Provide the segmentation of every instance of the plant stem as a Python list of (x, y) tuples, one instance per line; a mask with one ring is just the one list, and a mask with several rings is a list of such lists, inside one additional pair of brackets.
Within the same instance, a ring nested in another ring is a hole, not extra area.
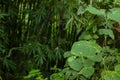
[(90, 0), (90, 4), (91, 6), (93, 1), (91, 0)]

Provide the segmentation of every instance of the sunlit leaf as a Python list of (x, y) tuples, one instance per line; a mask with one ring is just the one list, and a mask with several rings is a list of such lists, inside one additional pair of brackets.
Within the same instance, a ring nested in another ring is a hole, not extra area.
[(82, 7), (84, 6), (79, 6), (77, 13), (77, 15), (83, 14), (85, 11), (86, 10)]
[(101, 49), (101, 48), (97, 43), (90, 41), (77, 41), (79, 42), (75, 42), (72, 47), (71, 52), (72, 55), (78, 56), (82, 56), (87, 57), (87, 58), (92, 60), (95, 61), (100, 61), (102, 58), (102, 54), (100, 53)]
[(41, 72), (37, 69), (32, 69), (34, 70), (31, 70), (27, 76), (24, 76), (24, 79), (28, 79), (32, 77), (39, 76), (37, 75), (41, 76)]
[(85, 9), (88, 11), (93, 14), (98, 15), (103, 15), (104, 17), (105, 14), (105, 10), (103, 9), (97, 9), (91, 5), (90, 5)]
[(109, 10), (111, 11), (107, 13), (107, 17), (112, 20), (119, 22), (120, 22), (120, 8), (113, 8)]
[(61, 73), (54, 73), (51, 75), (51, 79), (58, 80), (64, 80), (64, 75)]

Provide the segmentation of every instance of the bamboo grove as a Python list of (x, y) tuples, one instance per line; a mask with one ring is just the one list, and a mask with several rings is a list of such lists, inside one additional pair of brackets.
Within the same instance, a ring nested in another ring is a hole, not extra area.
[[(0, 0), (0, 80), (23, 80), (23, 76), (27, 75), (31, 70), (35, 69), (39, 69), (41, 72), (44, 78), (47, 77), (49, 78), (52, 73), (57, 72), (53, 70), (50, 69), (55, 66), (58, 68), (64, 68), (65, 63), (66, 59), (63, 57), (64, 53), (65, 52), (70, 50), (72, 45), (75, 41), (84, 40), (96, 40), (99, 45), (103, 47), (105, 47), (109, 46), (111, 49), (114, 48), (119, 49), (119, 32), (116, 30), (118, 26), (118, 22), (109, 20), (107, 21), (100, 16), (93, 15), (86, 11), (85, 12), (86, 7), (90, 4), (100, 9), (101, 8), (105, 9), (109, 11), (110, 8), (117, 7), (115, 8), (120, 7), (119, 2), (120, 4), (119, 0), (105, 0), (107, 1), (101, 0), (48, 0)], [(113, 40), (106, 36), (102, 36), (98, 34), (98, 29), (106, 27), (104, 26), (109, 26), (109, 28), (114, 31), (113, 32), (115, 35), (115, 39)], [(114, 61), (109, 65), (109, 66), (113, 65)], [(106, 48), (106, 53), (110, 53), (108, 52)], [(114, 56), (118, 55), (119, 54), (114, 54)], [(108, 63), (105, 64), (108, 65)]]

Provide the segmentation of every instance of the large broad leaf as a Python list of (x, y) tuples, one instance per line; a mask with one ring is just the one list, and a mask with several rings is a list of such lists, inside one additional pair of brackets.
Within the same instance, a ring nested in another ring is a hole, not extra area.
[(82, 59), (78, 58), (77, 58), (74, 56), (68, 58), (68, 63), (71, 68), (77, 71), (79, 71), (83, 66)]
[(103, 9), (97, 9), (95, 8), (91, 5), (90, 5), (85, 9), (88, 11), (93, 14), (98, 15), (103, 15), (104, 17), (105, 13), (105, 10)]
[(94, 65), (94, 61), (88, 59), (84, 59), (84, 67), (90, 67)]
[(100, 62), (102, 58), (102, 53), (97, 53), (91, 56), (89, 56), (89, 59), (97, 62)]
[(102, 58), (102, 56), (100, 52), (101, 51), (101, 47), (96, 43), (91, 41), (77, 41), (79, 42), (75, 42), (72, 47), (71, 52), (72, 55), (79, 56), (87, 57), (87, 58), (92, 60), (95, 61), (100, 61)]
[(109, 10), (111, 11), (107, 13), (107, 17), (112, 20), (116, 20), (114, 21), (120, 22), (120, 8), (113, 8)]
[(81, 74), (88, 78), (92, 76), (94, 72), (94, 68), (92, 67), (85, 67), (78, 73)]
[(112, 30), (110, 29), (99, 29), (99, 34), (102, 35), (104, 34), (107, 35), (113, 39), (114, 39), (114, 35)]

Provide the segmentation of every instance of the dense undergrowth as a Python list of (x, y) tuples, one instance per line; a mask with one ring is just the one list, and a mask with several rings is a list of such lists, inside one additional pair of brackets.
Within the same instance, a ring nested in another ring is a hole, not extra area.
[(0, 0), (0, 80), (120, 80), (120, 34), (120, 1), (118, 0)]

